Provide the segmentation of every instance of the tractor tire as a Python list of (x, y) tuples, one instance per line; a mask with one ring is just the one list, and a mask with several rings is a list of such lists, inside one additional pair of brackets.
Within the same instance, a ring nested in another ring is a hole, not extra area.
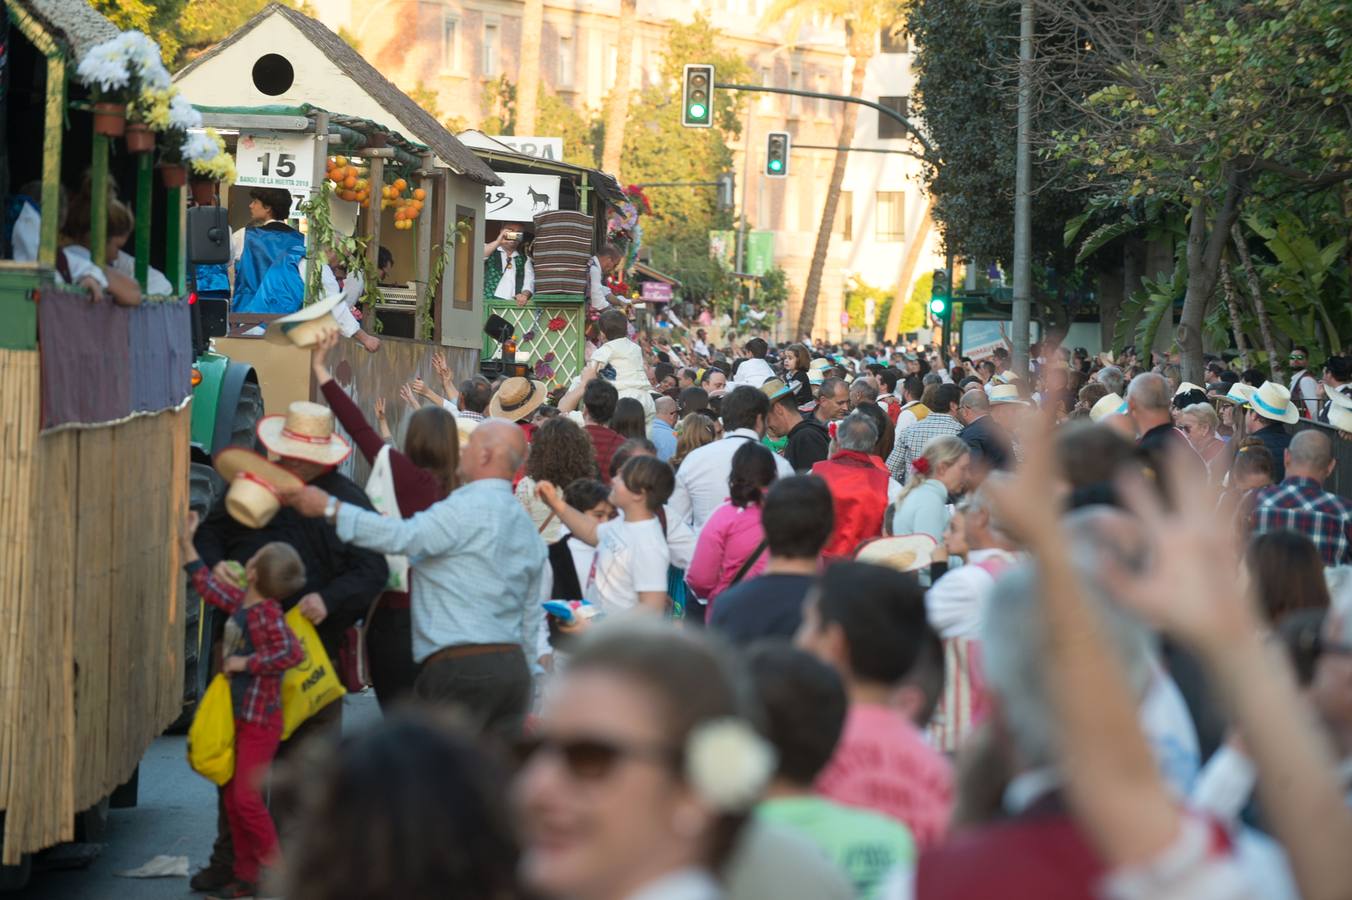
[(255, 428), (258, 421), (264, 414), (264, 406), (261, 388), (256, 382), (247, 381), (241, 386), (239, 398), (232, 419), (229, 446), (239, 446), (254, 450), (258, 450), (258, 442)]
[(30, 855), (24, 855), (18, 865), (0, 865), (0, 893), (13, 892), (23, 890), (30, 882), (32, 871), (32, 860)]
[[(185, 734), (191, 722), (197, 702), (205, 690), (209, 674), (209, 662), (201, 645), (208, 642), (203, 640), (202, 603), (190, 586), (184, 586), (184, 688), (182, 713), (166, 730), (170, 734)], [(203, 518), (224, 493), (227, 486), (223, 478), (209, 465), (195, 462), (190, 465), (189, 506)]]

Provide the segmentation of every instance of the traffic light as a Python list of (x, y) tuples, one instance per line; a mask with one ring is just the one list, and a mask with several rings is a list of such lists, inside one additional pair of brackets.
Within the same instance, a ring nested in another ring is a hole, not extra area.
[(682, 124), (686, 127), (712, 127), (714, 70), (713, 65), (699, 64), (685, 64), (683, 72)]
[(735, 175), (730, 172), (719, 173), (716, 179), (717, 183), (717, 208), (721, 210), (730, 210), (734, 208), (735, 194)]
[(789, 172), (789, 159), (791, 140), (788, 132), (770, 132), (767, 137), (765, 175), (769, 177), (786, 177)]
[(933, 278), (931, 291), (930, 310), (933, 315), (941, 321), (946, 322), (951, 314), (952, 307), (950, 278), (948, 272), (943, 269), (936, 269), (933, 273)]

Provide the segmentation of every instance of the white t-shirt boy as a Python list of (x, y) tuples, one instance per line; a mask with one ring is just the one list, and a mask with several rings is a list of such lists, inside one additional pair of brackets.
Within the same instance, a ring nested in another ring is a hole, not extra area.
[(597, 527), (597, 551), (585, 594), (592, 603), (599, 605), (604, 613), (612, 614), (636, 607), (640, 592), (666, 592), (669, 551), (661, 523), (656, 517), (638, 522), (627, 522), (622, 515)]

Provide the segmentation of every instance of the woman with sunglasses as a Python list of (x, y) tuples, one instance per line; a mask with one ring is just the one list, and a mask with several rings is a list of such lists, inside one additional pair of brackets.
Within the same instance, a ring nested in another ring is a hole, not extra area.
[(772, 752), (745, 720), (739, 674), (711, 644), (696, 633), (633, 621), (601, 624), (581, 641), (545, 705), (532, 738), (521, 746), (521, 765), (513, 797), (521, 822), (523, 886), (546, 897), (588, 900), (714, 900), (722, 896), (718, 875), (774, 767)]

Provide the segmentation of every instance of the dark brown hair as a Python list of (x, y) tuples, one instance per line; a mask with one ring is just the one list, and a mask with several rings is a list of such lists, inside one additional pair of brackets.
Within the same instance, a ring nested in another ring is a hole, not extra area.
[(586, 432), (570, 419), (560, 416), (545, 421), (536, 427), (526, 463), (526, 474), (536, 481), (548, 481), (559, 486), (566, 486), (578, 479), (594, 479), (599, 475), (594, 447)]
[(1319, 551), (1309, 538), (1297, 532), (1282, 530), (1255, 536), (1249, 544), (1247, 561), (1256, 592), (1269, 624), (1276, 626), (1290, 612), (1308, 609), (1328, 609), (1330, 597), (1324, 577), (1324, 563)]
[(305, 566), (296, 550), (289, 544), (279, 541), (273, 541), (263, 546), (250, 561), (254, 572), (254, 586), (258, 594), (267, 599), (280, 600), (292, 596), (304, 586), (306, 578)]
[(745, 441), (733, 455), (728, 482), (729, 486), (729, 497), (733, 505), (739, 508), (761, 503), (766, 491), (778, 475), (774, 456), (764, 445), (751, 441)]
[(600, 314), (598, 325), (602, 333), (608, 341), (626, 337), (628, 333), (628, 321), (624, 313), (616, 309), (609, 309)]
[(810, 367), (811, 359), (809, 352), (804, 345), (796, 343), (786, 348), (785, 355), (793, 358), (795, 362), (795, 371), (807, 372)]
[(674, 473), (671, 466), (653, 456), (644, 455), (631, 457), (619, 472), (619, 476), (630, 491), (643, 494), (646, 508), (652, 512), (660, 511), (674, 490)]
[(437, 478), (442, 490), (442, 499), (458, 485), (459, 440), (456, 420), (453, 415), (441, 407), (430, 406), (419, 409), (410, 418), (404, 442), (406, 454), (415, 465), (430, 472)]
[(640, 401), (631, 397), (622, 397), (617, 402), (609, 424), (610, 428), (627, 439), (646, 437), (646, 413)]

